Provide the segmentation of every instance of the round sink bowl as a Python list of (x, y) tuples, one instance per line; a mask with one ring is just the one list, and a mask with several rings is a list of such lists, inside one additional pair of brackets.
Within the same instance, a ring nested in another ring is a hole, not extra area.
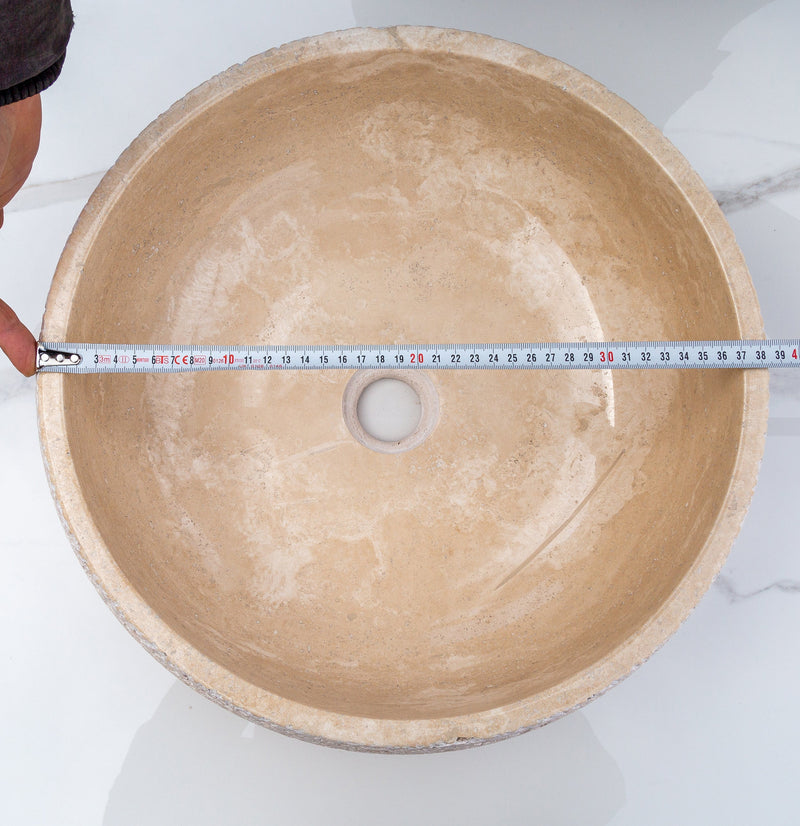
[[(361, 432), (359, 394), (386, 374), (334, 371), (157, 375), (38, 376), (41, 443), (57, 503), (82, 564), (113, 611), (144, 647), (185, 682), (247, 719), (314, 741), (364, 750), (419, 751), (474, 745), (531, 729), (580, 706), (626, 676), (667, 639), (706, 591), (732, 544), (753, 492), (766, 429), (768, 377), (764, 371), (426, 371), (395, 374), (420, 398), (419, 425), (406, 437), (384, 439)], [(179, 344), (341, 344), (754, 338), (764, 336), (756, 296), (736, 241), (712, 197), (678, 152), (630, 106), (569, 66), (524, 48), (475, 34), (420, 28), (348, 31), (304, 40), (254, 58), (199, 87), (145, 130), (107, 175), (83, 212), (58, 266), (44, 316), (43, 340)]]

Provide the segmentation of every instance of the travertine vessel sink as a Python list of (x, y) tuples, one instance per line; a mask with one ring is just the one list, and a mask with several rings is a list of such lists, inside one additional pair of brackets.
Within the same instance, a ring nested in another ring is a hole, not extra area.
[[(87, 572), (120, 620), (166, 667), (220, 704), (265, 725), (324, 743), (375, 750), (433, 750), (489, 741), (542, 724), (588, 701), (638, 666), (675, 630), (710, 584), (734, 539), (754, 487), (766, 426), (767, 376), (759, 371), (600, 371), (415, 373), (426, 429), (401, 446), (365, 444), (353, 427), (353, 404), (370, 379), (344, 372), (38, 377), (41, 439), (58, 506)], [(596, 83), (554, 59), (486, 37), (448, 30), (349, 31), (291, 44), (230, 70), (180, 101), (133, 143), (94, 194), (64, 252), (48, 302), (42, 336), (45, 340), (181, 343), (378, 343), (731, 338), (763, 335), (756, 296), (731, 232), (711, 196), (680, 155), (635, 111)]]

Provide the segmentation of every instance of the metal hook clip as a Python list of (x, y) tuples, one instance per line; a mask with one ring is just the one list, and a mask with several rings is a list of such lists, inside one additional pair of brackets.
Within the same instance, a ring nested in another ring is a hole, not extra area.
[(39, 345), (37, 348), (37, 355), (36, 364), (37, 370), (62, 367), (77, 366), (81, 363), (82, 358), (78, 353), (49, 349)]

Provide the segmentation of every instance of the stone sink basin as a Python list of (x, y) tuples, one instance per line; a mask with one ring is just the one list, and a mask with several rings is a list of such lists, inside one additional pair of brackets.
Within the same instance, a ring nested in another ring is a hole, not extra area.
[[(147, 650), (188, 685), (249, 720), (316, 742), (369, 751), (430, 751), (488, 742), (534, 728), (586, 703), (633, 671), (677, 629), (718, 573), (749, 505), (765, 438), (768, 389), (766, 371), (590, 370), (397, 373), (420, 397), (420, 425), (405, 442), (372, 442), (358, 430), (358, 396), (379, 374), (350, 371), (233, 372), (169, 375), (39, 375), (40, 438), (55, 500), (79, 558), (107, 604)], [(47, 303), (42, 340), (166, 344), (352, 344), (762, 338), (758, 302), (742, 256), (714, 199), (680, 154), (634, 109), (579, 71), (527, 49), (480, 35), (436, 29), (400, 28), (338, 32), (284, 46), (228, 70), (180, 100), (132, 143), (90, 199), (62, 255)]]

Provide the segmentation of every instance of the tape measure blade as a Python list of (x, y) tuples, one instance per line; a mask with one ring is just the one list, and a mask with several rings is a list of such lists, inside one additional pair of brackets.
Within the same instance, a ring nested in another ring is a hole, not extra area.
[(131, 373), (226, 370), (410, 369), (451, 370), (478, 369), (614, 369), (754, 369), (800, 367), (800, 339), (772, 339), (768, 340), (733, 340), (497, 343), (410, 345), (397, 344), (361, 345), (152, 345), (43, 342), (38, 346), (37, 367), (42, 372), (98, 373), (102, 372)]

